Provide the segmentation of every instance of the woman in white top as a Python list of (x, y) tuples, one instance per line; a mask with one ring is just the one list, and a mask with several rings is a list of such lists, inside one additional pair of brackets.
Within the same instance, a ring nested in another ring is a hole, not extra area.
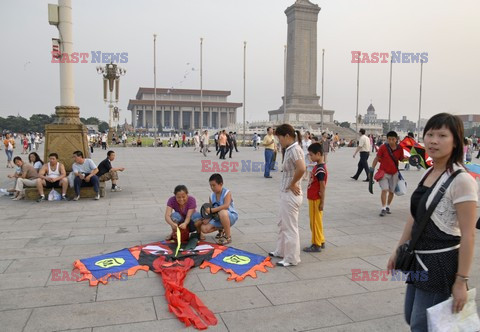
[(305, 171), (305, 166), (304, 155), (301, 146), (301, 135), (299, 131), (295, 131), (291, 125), (287, 124), (283, 124), (276, 128), (276, 134), (283, 149), (285, 151), (283, 165), (283, 169), (280, 192), (279, 223), (278, 221), (279, 233), (275, 250), (269, 253), (270, 256), (283, 258), (276, 265), (286, 267), (300, 263), (300, 243), (298, 225), (299, 208), (302, 204), (303, 198), (300, 181)]
[[(312, 143), (311, 139), (311, 135), (309, 131), (306, 131), (301, 142), (301, 145), (303, 150), (305, 163), (308, 164), (312, 163), (311, 162), (309, 158), (308, 152), (308, 148)], [(309, 178), (309, 174), (313, 168), (307, 168), (307, 171), (304, 173), (303, 180), (307, 180)]]
[[(458, 170), (462, 171), (453, 180), (427, 222), (415, 247), (415, 258), (410, 271), (416, 271), (409, 274), (405, 303), (405, 318), (412, 331), (427, 331), (427, 308), (444, 301), (453, 296), (453, 312), (457, 313), (462, 310), (467, 300), (467, 282), (471, 269), (474, 250), (477, 197), (477, 185), (472, 176), (465, 171), (463, 164), (463, 138), (464, 132), (462, 120), (458, 117), (447, 113), (439, 113), (428, 120), (423, 133), (426, 151), (433, 160), (433, 166), (426, 173), (412, 195), (409, 217), (398, 245), (412, 239), (419, 230), (419, 225), (435, 195), (450, 176)], [(388, 271), (395, 269), (396, 249), (387, 264)], [(428, 276), (417, 278), (416, 274)]]
[(32, 164), (36, 171), (38, 172), (42, 167), (44, 163), (43, 162), (40, 157), (36, 152), (31, 152), (28, 157), (30, 164)]

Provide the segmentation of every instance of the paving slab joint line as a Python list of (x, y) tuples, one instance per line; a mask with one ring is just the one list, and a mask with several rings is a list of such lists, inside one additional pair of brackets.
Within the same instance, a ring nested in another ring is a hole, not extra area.
[[(227, 330), (227, 331), (231, 331), (230, 330), (223, 318), (221, 314), (217, 315), (221, 318), (220, 319), (223, 323), (223, 324)], [(217, 325), (218, 327), (218, 322)]]
[(34, 309), (34, 308), (29, 309), (31, 310), (30, 315), (29, 315), (27, 320), (26, 320), (25, 324), (22, 329), (22, 332), (24, 331), (33, 313)]
[(152, 302), (156, 317), (157, 322), (159, 320), (156, 307), (155, 304), (155, 302), (153, 297), (151, 297)]
[[(373, 263), (367, 261), (363, 258), (360, 256), (357, 257), (362, 260), (368, 264), (376, 267), (381, 270), (382, 270), (386, 267), (381, 267)], [(376, 255), (371, 255), (374, 256), (378, 256)], [(364, 255), (363, 257), (365, 257)]]
[(346, 278), (352, 281), (359, 286), (363, 288), (368, 292), (372, 292), (367, 288), (365, 287), (361, 284), (354, 280), (353, 281), (350, 277), (352, 276), (349, 274), (344, 276), (346, 277)]
[(260, 285), (257, 285), (255, 286), (260, 293), (269, 301), (272, 306), (275, 306), (270, 300), (262, 291), (258, 286)]
[(8, 265), (4, 270), (5, 271), (1, 273), (3, 273), (8, 270), (8, 269), (13, 263), (16, 259), (12, 259), (10, 263)]
[(352, 321), (350, 322), (354, 322), (356, 321), (345, 312), (340, 308), (335, 305), (335, 304), (330, 301), (330, 299), (326, 299), (326, 301), (336, 308), (341, 312), (347, 317)]

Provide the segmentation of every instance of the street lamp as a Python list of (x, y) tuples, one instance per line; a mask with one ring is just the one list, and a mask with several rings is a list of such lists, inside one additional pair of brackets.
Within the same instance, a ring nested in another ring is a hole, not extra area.
[[(119, 98), (119, 86), (120, 76), (124, 76), (126, 73), (126, 69), (120, 67), (115, 64), (112, 63), (105, 65), (105, 67), (100, 66), (96, 67), (97, 73), (103, 75), (103, 92), (104, 102), (109, 103), (108, 107), (109, 109), (109, 129), (108, 140), (111, 144), (113, 122), (119, 119), (118, 108), (113, 104), (118, 104)], [(115, 102), (113, 99), (113, 93), (115, 89)], [(108, 99), (108, 91), (110, 94)]]

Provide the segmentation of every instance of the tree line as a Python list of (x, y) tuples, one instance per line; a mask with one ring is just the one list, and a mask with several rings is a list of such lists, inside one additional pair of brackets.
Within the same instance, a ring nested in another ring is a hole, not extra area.
[[(28, 119), (23, 117), (19, 115), (15, 116), (11, 115), (5, 118), (0, 117), (0, 132), (9, 131), (9, 132), (22, 133), (32, 132), (45, 133), (45, 125), (53, 123), (56, 116), (55, 114), (48, 115), (44, 114), (34, 114)], [(100, 132), (108, 130), (108, 122), (102, 121), (95, 117), (83, 118), (81, 117), (80, 119), (83, 124), (88, 125), (98, 125), (99, 130)]]

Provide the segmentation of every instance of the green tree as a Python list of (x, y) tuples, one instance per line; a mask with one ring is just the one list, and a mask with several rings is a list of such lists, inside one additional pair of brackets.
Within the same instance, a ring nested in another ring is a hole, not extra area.
[(345, 122), (340, 123), (339, 126), (345, 128), (350, 128), (350, 123), (345, 121)]
[(109, 128), (109, 126), (107, 122), (102, 121), (102, 122), (99, 123), (99, 127), (98, 127), (99, 132), (106, 132)]
[(100, 125), (101, 122), (103, 122), (98, 119), (99, 118), (93, 117), (89, 117), (88, 119), (87, 117), (85, 124), (90, 125)]
[(28, 126), (29, 127), (28, 131), (40, 132), (44, 132), (45, 130), (45, 125), (49, 124), (53, 122), (53, 117), (45, 114), (35, 114), (30, 117), (30, 118)]

